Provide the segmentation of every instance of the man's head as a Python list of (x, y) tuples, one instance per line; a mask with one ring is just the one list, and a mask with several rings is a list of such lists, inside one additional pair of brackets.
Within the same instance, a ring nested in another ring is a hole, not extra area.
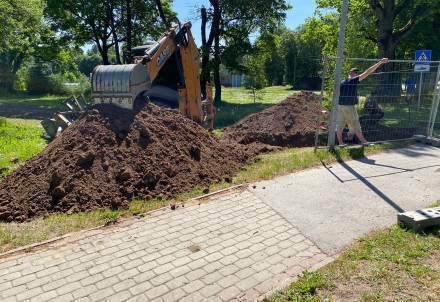
[(351, 68), (349, 72), (349, 76), (351, 77), (355, 77), (359, 75), (359, 69), (357, 68)]

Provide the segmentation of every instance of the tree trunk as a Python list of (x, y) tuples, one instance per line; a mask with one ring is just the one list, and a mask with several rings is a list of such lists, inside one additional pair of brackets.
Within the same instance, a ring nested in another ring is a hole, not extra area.
[(103, 65), (110, 65), (108, 53), (108, 48), (109, 47), (105, 46), (101, 48), (98, 48), (100, 52), (101, 56), (103, 60)]
[(220, 44), (219, 42), (220, 38), (218, 34), (215, 38), (214, 53), (214, 62), (213, 71), (214, 79), (215, 91), (215, 95), (214, 100), (217, 102), (221, 102), (221, 91), (220, 70)]
[[(131, 53), (132, 45), (132, 29), (131, 10), (131, 2), (130, 0), (126, 0), (127, 10), (126, 19), (127, 17), (127, 34), (126, 32), (127, 38), (127, 47), (126, 51), (129, 55)], [(129, 63), (129, 59), (127, 57), (125, 63)]]
[(117, 39), (117, 35), (115, 32), (113, 35), (115, 40), (114, 45), (117, 64), (122, 64), (119, 48), (119, 43)]
[(221, 93), (220, 70), (220, 65), (221, 61), (220, 56), (220, 28), (221, 14), (220, 5), (218, 0), (209, 0), (214, 9), (213, 12), (213, 17), (210, 36), (209, 41), (211, 46), (214, 41), (214, 55), (213, 70), (215, 93), (214, 99), (217, 103), (221, 101)]
[(202, 58), (201, 63), (201, 73), (200, 77), (201, 87), (201, 91), (204, 99), (205, 97), (206, 99), (206, 82), (210, 82), (210, 71), (209, 66), (210, 52), (211, 46), (207, 44), (206, 34), (206, 30), (207, 18), (206, 8), (203, 7), (201, 10), (201, 21), (202, 19), (201, 28), (201, 39), (202, 37), (201, 54)]
[(23, 62), (25, 57), (23, 53), (15, 51), (10, 51), (6, 53), (0, 54), (0, 83), (2, 84), (2, 88), (6, 89), (8, 91), (14, 91), (14, 83), (17, 77), (16, 74)]

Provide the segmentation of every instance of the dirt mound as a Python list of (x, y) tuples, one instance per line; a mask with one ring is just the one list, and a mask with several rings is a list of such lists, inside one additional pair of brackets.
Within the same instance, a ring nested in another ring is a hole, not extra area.
[(21, 167), (0, 181), (0, 221), (24, 221), (53, 212), (78, 212), (97, 208), (118, 207), (127, 207), (132, 199), (149, 199), (160, 196), (170, 198), (197, 186), (206, 187), (211, 182), (231, 174), (239, 169), (249, 158), (250, 154), (241, 149), (221, 143), (217, 138), (198, 125), (172, 110), (158, 107), (152, 103), (133, 111), (117, 109), (110, 105), (103, 105), (89, 109), (82, 117), (68, 128), (38, 155), (28, 161)]
[(312, 92), (308, 92), (302, 91), (301, 93), (292, 95), (288, 97), (280, 103), (262, 111), (262, 112), (250, 115), (224, 130), (221, 138), (233, 140), (241, 144), (249, 144), (257, 142), (274, 146), (287, 147), (297, 147), (314, 146), (315, 140), (315, 132), (317, 121), (317, 115), (319, 107), (319, 96)]

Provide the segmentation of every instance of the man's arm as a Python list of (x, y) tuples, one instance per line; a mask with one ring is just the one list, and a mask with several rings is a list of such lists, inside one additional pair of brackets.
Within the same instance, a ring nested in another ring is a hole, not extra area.
[(361, 81), (367, 77), (376, 70), (379, 66), (383, 64), (388, 63), (388, 58), (384, 58), (372, 66), (370, 67), (364, 72), (360, 75), (359, 76), (359, 81)]

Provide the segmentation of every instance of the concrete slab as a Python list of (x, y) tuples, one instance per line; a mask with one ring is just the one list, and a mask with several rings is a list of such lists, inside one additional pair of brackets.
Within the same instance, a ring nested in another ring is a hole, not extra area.
[(399, 223), (406, 227), (415, 231), (424, 231), (427, 227), (436, 226), (440, 225), (440, 207), (435, 207), (433, 208), (422, 209), (414, 211), (410, 211), (398, 214), (397, 219), (398, 223)]
[(322, 167), (288, 175), (268, 181), (251, 184), (249, 190), (257, 196), (289, 222), (327, 254), (333, 255), (338, 253), (357, 239), (367, 234), (373, 230), (384, 228), (396, 223), (396, 215), (403, 212), (423, 208), (435, 203), (440, 197), (439, 183), (440, 171), (440, 149), (428, 145), (418, 144), (410, 148), (389, 151), (367, 158), (328, 165), (324, 163)]

